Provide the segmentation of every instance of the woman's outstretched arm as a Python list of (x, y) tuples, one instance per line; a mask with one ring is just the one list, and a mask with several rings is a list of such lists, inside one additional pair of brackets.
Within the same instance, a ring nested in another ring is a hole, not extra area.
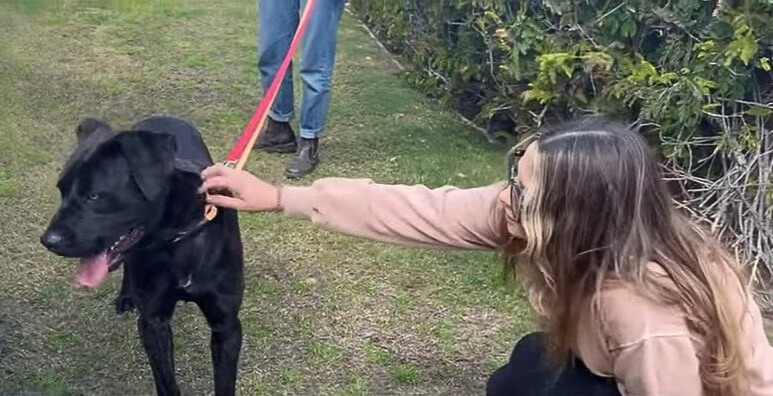
[(505, 220), (504, 209), (498, 202), (498, 195), (504, 186), (499, 184), (476, 188), (465, 189), (448, 186), (434, 189), (421, 185), (392, 185), (378, 184), (369, 179), (326, 178), (317, 181), (308, 187), (282, 187), (281, 208), (287, 215), (306, 218), (328, 230), (358, 237), (407, 246), (477, 250), (491, 250), (499, 248), (508, 242)]
[[(406, 246), (474, 250), (495, 250), (507, 244), (510, 238), (506, 225), (505, 208), (497, 196), (506, 186), (502, 183), (467, 189), (448, 186), (433, 189), (422, 185), (388, 185), (376, 183), (369, 179), (325, 178), (304, 187), (291, 186), (275, 187), (244, 171), (229, 169), (218, 165), (204, 170), (202, 191), (209, 191), (208, 201), (216, 205), (247, 211), (281, 211), (289, 216), (306, 218), (325, 229), (347, 235)], [(211, 194), (223, 190), (229, 191), (231, 196)]]

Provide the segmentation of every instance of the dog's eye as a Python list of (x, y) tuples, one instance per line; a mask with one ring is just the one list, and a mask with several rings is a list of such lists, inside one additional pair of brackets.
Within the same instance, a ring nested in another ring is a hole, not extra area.
[(101, 195), (97, 193), (91, 193), (87, 195), (87, 200), (92, 201), (92, 202), (95, 201), (99, 200), (101, 197)]

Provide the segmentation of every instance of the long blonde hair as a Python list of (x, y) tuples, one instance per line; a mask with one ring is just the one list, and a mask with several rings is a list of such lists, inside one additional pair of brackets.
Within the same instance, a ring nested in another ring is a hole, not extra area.
[[(536, 152), (533, 163), (533, 184), (522, 193), (520, 218), (527, 237), (525, 246), (515, 241), (507, 253), (506, 266), (509, 274), (519, 274), (548, 334), (551, 355), (560, 367), (571, 354), (576, 342), (579, 316), (590, 299), (598, 310), (597, 296), (609, 282), (625, 283), (658, 302), (677, 306), (685, 312), (688, 327), (705, 342), (699, 354), (700, 372), (704, 389), (709, 395), (741, 395), (745, 380), (739, 319), (723, 285), (729, 275), (741, 288), (745, 280), (738, 264), (724, 247), (707, 232), (675, 209), (655, 157), (640, 134), (619, 123), (600, 118), (583, 118), (540, 133), (535, 140)], [(667, 273), (669, 282), (657, 281), (647, 264), (652, 262), (659, 264)]]

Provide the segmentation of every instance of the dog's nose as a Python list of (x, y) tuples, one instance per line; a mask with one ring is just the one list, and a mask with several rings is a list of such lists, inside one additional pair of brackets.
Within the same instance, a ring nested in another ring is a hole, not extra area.
[(48, 230), (41, 238), (41, 242), (43, 246), (50, 250), (55, 250), (60, 249), (62, 245), (64, 240), (64, 236), (61, 232), (54, 230)]

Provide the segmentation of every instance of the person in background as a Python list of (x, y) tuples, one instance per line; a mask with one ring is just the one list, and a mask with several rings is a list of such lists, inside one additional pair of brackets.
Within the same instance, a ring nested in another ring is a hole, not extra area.
[[(313, 173), (319, 162), (319, 140), (325, 131), (331, 99), (331, 89), (336, 53), (338, 28), (346, 0), (317, 0), (301, 45), (300, 77), (303, 85), (300, 107), (300, 137), (299, 141), (289, 123), (294, 117), (294, 96), (292, 66), (288, 71), (281, 85), (265, 126), (255, 146), (256, 150), (274, 153), (297, 153), (286, 168), (286, 175), (291, 178), (298, 178)], [(264, 92), (268, 90), (289, 48), (307, 0), (258, 0), (259, 26), (259, 58), (258, 65)]]
[(404, 246), (503, 252), (507, 271), (521, 280), (542, 328), (518, 340), (508, 361), (488, 378), (487, 395), (561, 395), (754, 396), (773, 395), (773, 350), (765, 335), (761, 313), (752, 296), (740, 266), (722, 244), (673, 205), (656, 158), (641, 136), (625, 125), (602, 118), (583, 118), (540, 132), (510, 151), (507, 181), (474, 188), (439, 187), (379, 184), (367, 179), (323, 178), (307, 186), (272, 186), (249, 173), (217, 165), (204, 170), (202, 189), (211, 204), (252, 212), (278, 211), (287, 215), (307, 219), (329, 231)]

